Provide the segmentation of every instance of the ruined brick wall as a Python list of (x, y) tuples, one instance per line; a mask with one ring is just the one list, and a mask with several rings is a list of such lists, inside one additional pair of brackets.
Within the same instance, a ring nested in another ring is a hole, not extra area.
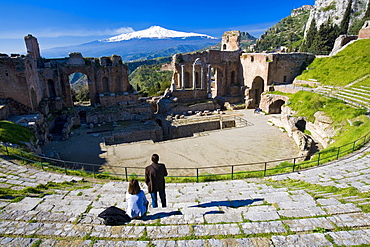
[(287, 96), (278, 95), (268, 94), (263, 94), (261, 98), (261, 101), (259, 107), (260, 108), (265, 112), (269, 114), (280, 113), (281, 113), (281, 106), (285, 104), (289, 99)]
[(177, 103), (173, 103), (168, 106), (168, 112), (170, 113), (181, 114), (186, 113), (189, 111), (195, 112), (198, 111), (206, 111), (204, 110), (212, 111), (222, 108), (217, 103), (213, 102), (206, 102), (204, 103), (198, 103), (194, 105), (190, 105), (185, 103), (181, 104)]
[(133, 94), (134, 93), (130, 94), (119, 93), (115, 94), (116, 93), (113, 93), (109, 94), (99, 94), (99, 101), (101, 105), (114, 105), (118, 103), (119, 104), (123, 104), (127, 105), (132, 104), (136, 104), (138, 101), (138, 95), (137, 93)]
[[(69, 80), (70, 75), (77, 72), (85, 74), (88, 77), (89, 85), (90, 100), (92, 104), (98, 103), (104, 106), (117, 104), (123, 101), (131, 101), (138, 102), (137, 97), (128, 79), (128, 69), (126, 65), (122, 64), (121, 58), (117, 56), (107, 57), (103, 57), (98, 60), (93, 58), (87, 59), (83, 58), (80, 53), (71, 53), (69, 58), (54, 60), (46, 60), (47, 67), (42, 69), (41, 72), (43, 80), (43, 85), (51, 86), (54, 88), (54, 93), (50, 93), (53, 91), (49, 88), (44, 90), (46, 98), (54, 94), (58, 97), (64, 97), (66, 106), (71, 107), (73, 106), (71, 91)], [(116, 97), (104, 97), (107, 96), (111, 96), (113, 95)]]
[[(243, 94), (239, 91), (231, 87), (238, 86), (242, 86), (243, 84), (239, 77), (240, 61), (240, 55), (238, 51), (234, 52), (226, 52), (213, 50), (209, 50), (201, 53), (185, 54), (178, 54), (173, 57), (172, 64), (174, 68), (174, 73), (173, 80), (176, 86), (176, 90), (178, 91), (186, 89), (194, 90), (202, 90), (206, 91), (206, 95), (208, 98), (210, 92), (214, 98), (215, 97), (235, 96), (236, 91), (239, 95)], [(183, 95), (179, 94), (179, 97), (186, 96), (185, 92)], [(194, 84), (194, 77), (197, 83)], [(214, 78), (213, 82), (210, 81)]]
[(267, 91), (270, 85), (277, 84), (292, 83), (296, 76), (300, 74), (306, 67), (309, 64), (313, 61), (314, 55), (307, 53), (273, 53), (269, 54), (257, 53), (246, 53), (241, 55), (242, 77), (244, 81), (244, 84), (247, 88), (245, 92), (247, 108), (254, 108), (259, 106), (261, 99), (261, 94), (265, 91)]
[[(171, 138), (177, 139), (178, 138), (190, 137), (194, 135), (194, 133), (198, 133), (200, 132), (216, 130), (221, 129), (221, 126), (220, 121), (208, 121), (210, 122), (205, 122), (186, 125), (179, 126), (171, 128), (171, 134), (170, 132)], [(233, 120), (229, 120), (227, 121), (223, 121), (222, 124), (222, 128), (228, 128), (235, 127), (235, 121)]]
[[(138, 98), (128, 80), (128, 67), (122, 63), (121, 57), (114, 55), (110, 57), (92, 58), (85, 58), (79, 53), (70, 53), (68, 58), (56, 59), (47, 59), (41, 58), (37, 39), (31, 35), (27, 35), (25, 39), (28, 55), (20, 57), (9, 57), (3, 54), (0, 58), (0, 95), (4, 98), (10, 98), (36, 111), (40, 111), (46, 115), (51, 110), (58, 110), (64, 107), (73, 107), (71, 88), (69, 80), (69, 75), (77, 72), (85, 74), (88, 78), (89, 82), (89, 91), (91, 104), (99, 104), (104, 106), (117, 104), (123, 101), (138, 102)], [(110, 96), (115, 95), (115, 97), (103, 98), (101, 103), (100, 101), (101, 96), (106, 94)]]
[(10, 114), (10, 110), (8, 105), (4, 104), (6, 105), (0, 104), (0, 120), (6, 119), (8, 118)]
[(173, 91), (171, 95), (174, 97), (178, 97), (180, 99), (187, 99), (202, 98), (206, 98), (207, 96), (207, 94), (205, 90), (201, 91), (202, 90), (186, 90), (182, 91)]
[(269, 57), (268, 77), (267, 84), (269, 85), (273, 84), (277, 84), (292, 83), (296, 76), (298, 76), (313, 60), (315, 56), (311, 54), (307, 53), (276, 53)]
[(119, 143), (128, 143), (142, 141), (147, 140), (151, 140), (155, 142), (162, 141), (163, 139), (163, 133), (162, 129), (158, 126), (153, 126), (153, 128), (151, 129), (141, 130), (126, 132), (115, 133), (113, 136), (108, 136), (103, 138), (106, 144), (107, 145)]
[(222, 38), (221, 51), (236, 51), (240, 50), (240, 31), (233, 30), (235, 31), (227, 31), (223, 34)]
[(240, 58), (241, 62), (242, 72), (242, 76), (244, 83), (244, 85), (248, 87), (248, 88), (252, 88), (253, 86), (252, 84), (256, 77), (260, 77), (264, 81), (265, 87), (266, 88), (268, 78), (268, 74), (269, 58), (267, 54), (251, 53), (243, 53)]
[(363, 27), (362, 28), (359, 32), (358, 37), (359, 39), (370, 38), (370, 20), (369, 20), (365, 22)]
[(23, 57), (11, 58), (7, 56), (2, 56), (0, 59), (0, 94), (2, 98), (11, 98), (31, 108), (32, 107), (31, 102), (29, 95), (29, 90), (27, 82), (26, 74), (25, 61), (27, 58)]
[(131, 107), (133, 108), (128, 107), (117, 109), (107, 109), (103, 110), (100, 112), (88, 112), (86, 115), (86, 123), (100, 124), (104, 122), (124, 121), (129, 120), (145, 121), (151, 119), (153, 116), (153, 111), (152, 109), (149, 105), (145, 107)]

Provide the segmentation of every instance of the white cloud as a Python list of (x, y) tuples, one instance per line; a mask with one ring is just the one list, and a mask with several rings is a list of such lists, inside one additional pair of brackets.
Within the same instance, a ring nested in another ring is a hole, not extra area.
[(106, 29), (102, 30), (96, 29), (81, 29), (65, 30), (54, 28), (56, 29), (39, 29), (23, 31), (22, 30), (12, 31), (8, 31), (4, 33), (0, 32), (1, 39), (16, 39), (20, 37), (26, 36), (27, 34), (31, 34), (39, 38), (53, 38), (66, 36), (73, 37), (101, 36), (110, 35), (115, 35), (127, 33), (135, 31), (130, 27), (121, 27), (116, 29)]

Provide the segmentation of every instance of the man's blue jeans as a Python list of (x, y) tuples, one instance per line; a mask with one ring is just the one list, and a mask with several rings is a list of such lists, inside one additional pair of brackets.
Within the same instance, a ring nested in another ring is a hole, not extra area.
[[(158, 191), (159, 193), (160, 198), (162, 206), (162, 207), (166, 207), (166, 197), (165, 190), (160, 190), (162, 191)], [(152, 207), (154, 208), (158, 207), (157, 198), (157, 192), (153, 192), (155, 193), (150, 193), (152, 200)]]

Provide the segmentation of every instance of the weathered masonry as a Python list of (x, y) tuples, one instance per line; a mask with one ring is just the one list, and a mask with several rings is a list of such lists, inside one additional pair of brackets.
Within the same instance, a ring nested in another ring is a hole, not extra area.
[(239, 37), (240, 33), (236, 31), (226, 32), (223, 37), (222, 51), (212, 50), (190, 54), (178, 54), (173, 56), (172, 62), (174, 69), (173, 82), (171, 90), (172, 96), (182, 99), (190, 98), (199, 99), (207, 99), (215, 98), (222, 102), (237, 103), (246, 103), (247, 108), (254, 108), (259, 106), (261, 95), (264, 91), (268, 91), (270, 86), (279, 84), (292, 83), (295, 77), (301, 73), (306, 67), (314, 59), (314, 55), (307, 53), (243, 53), (239, 47)]
[(41, 58), (37, 39), (31, 35), (27, 35), (25, 39), (27, 50), (27, 56), (11, 55), (12, 56), (4, 55), (0, 56), (0, 98), (4, 98), (11, 99), (22, 104), (24, 107), (28, 107), (32, 111), (46, 114), (52, 110), (58, 110), (64, 107), (74, 107), (69, 76), (74, 73), (78, 72), (86, 75), (88, 79), (88, 83), (90, 102), (93, 105), (109, 106), (121, 103), (128, 104), (138, 102), (138, 95), (128, 81), (128, 70), (127, 66), (123, 64), (120, 56), (116, 56), (96, 58), (85, 58), (79, 53), (70, 53), (69, 57), (58, 59), (49, 59)]

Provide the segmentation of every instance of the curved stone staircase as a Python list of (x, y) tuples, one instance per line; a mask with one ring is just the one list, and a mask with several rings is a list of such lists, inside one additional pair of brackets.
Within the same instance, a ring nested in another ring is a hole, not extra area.
[[(25, 198), (17, 202), (10, 202), (9, 197), (0, 200), (0, 246), (187, 246), (330, 246), (339, 245), (350, 246), (370, 244), (370, 179), (370, 147), (365, 147), (356, 153), (339, 161), (313, 169), (261, 179), (237, 180), (200, 183), (187, 183), (167, 184), (166, 188), (168, 208), (150, 208), (147, 217), (117, 226), (105, 226), (97, 215), (107, 207), (113, 205), (125, 209), (125, 193), (127, 189), (127, 182), (110, 181), (84, 183), (82, 178), (43, 171), (30, 167), (22, 166), (0, 158), (0, 187), (16, 190), (33, 187), (52, 181), (58, 183), (73, 181), (77, 186), (67, 189), (59, 188), (41, 196), (32, 194), (32, 190)], [(324, 186), (335, 186), (340, 191), (328, 192)], [(350, 196), (344, 193), (346, 188), (351, 188), (357, 192)], [(86, 183), (90, 186), (80, 187)], [(142, 185), (145, 192), (146, 187)]]
[(315, 88), (315, 92), (322, 94), (342, 100), (351, 105), (358, 107), (363, 107), (369, 110), (370, 108), (370, 85), (368, 86), (355, 86), (341, 87), (321, 86), (316, 89)]

